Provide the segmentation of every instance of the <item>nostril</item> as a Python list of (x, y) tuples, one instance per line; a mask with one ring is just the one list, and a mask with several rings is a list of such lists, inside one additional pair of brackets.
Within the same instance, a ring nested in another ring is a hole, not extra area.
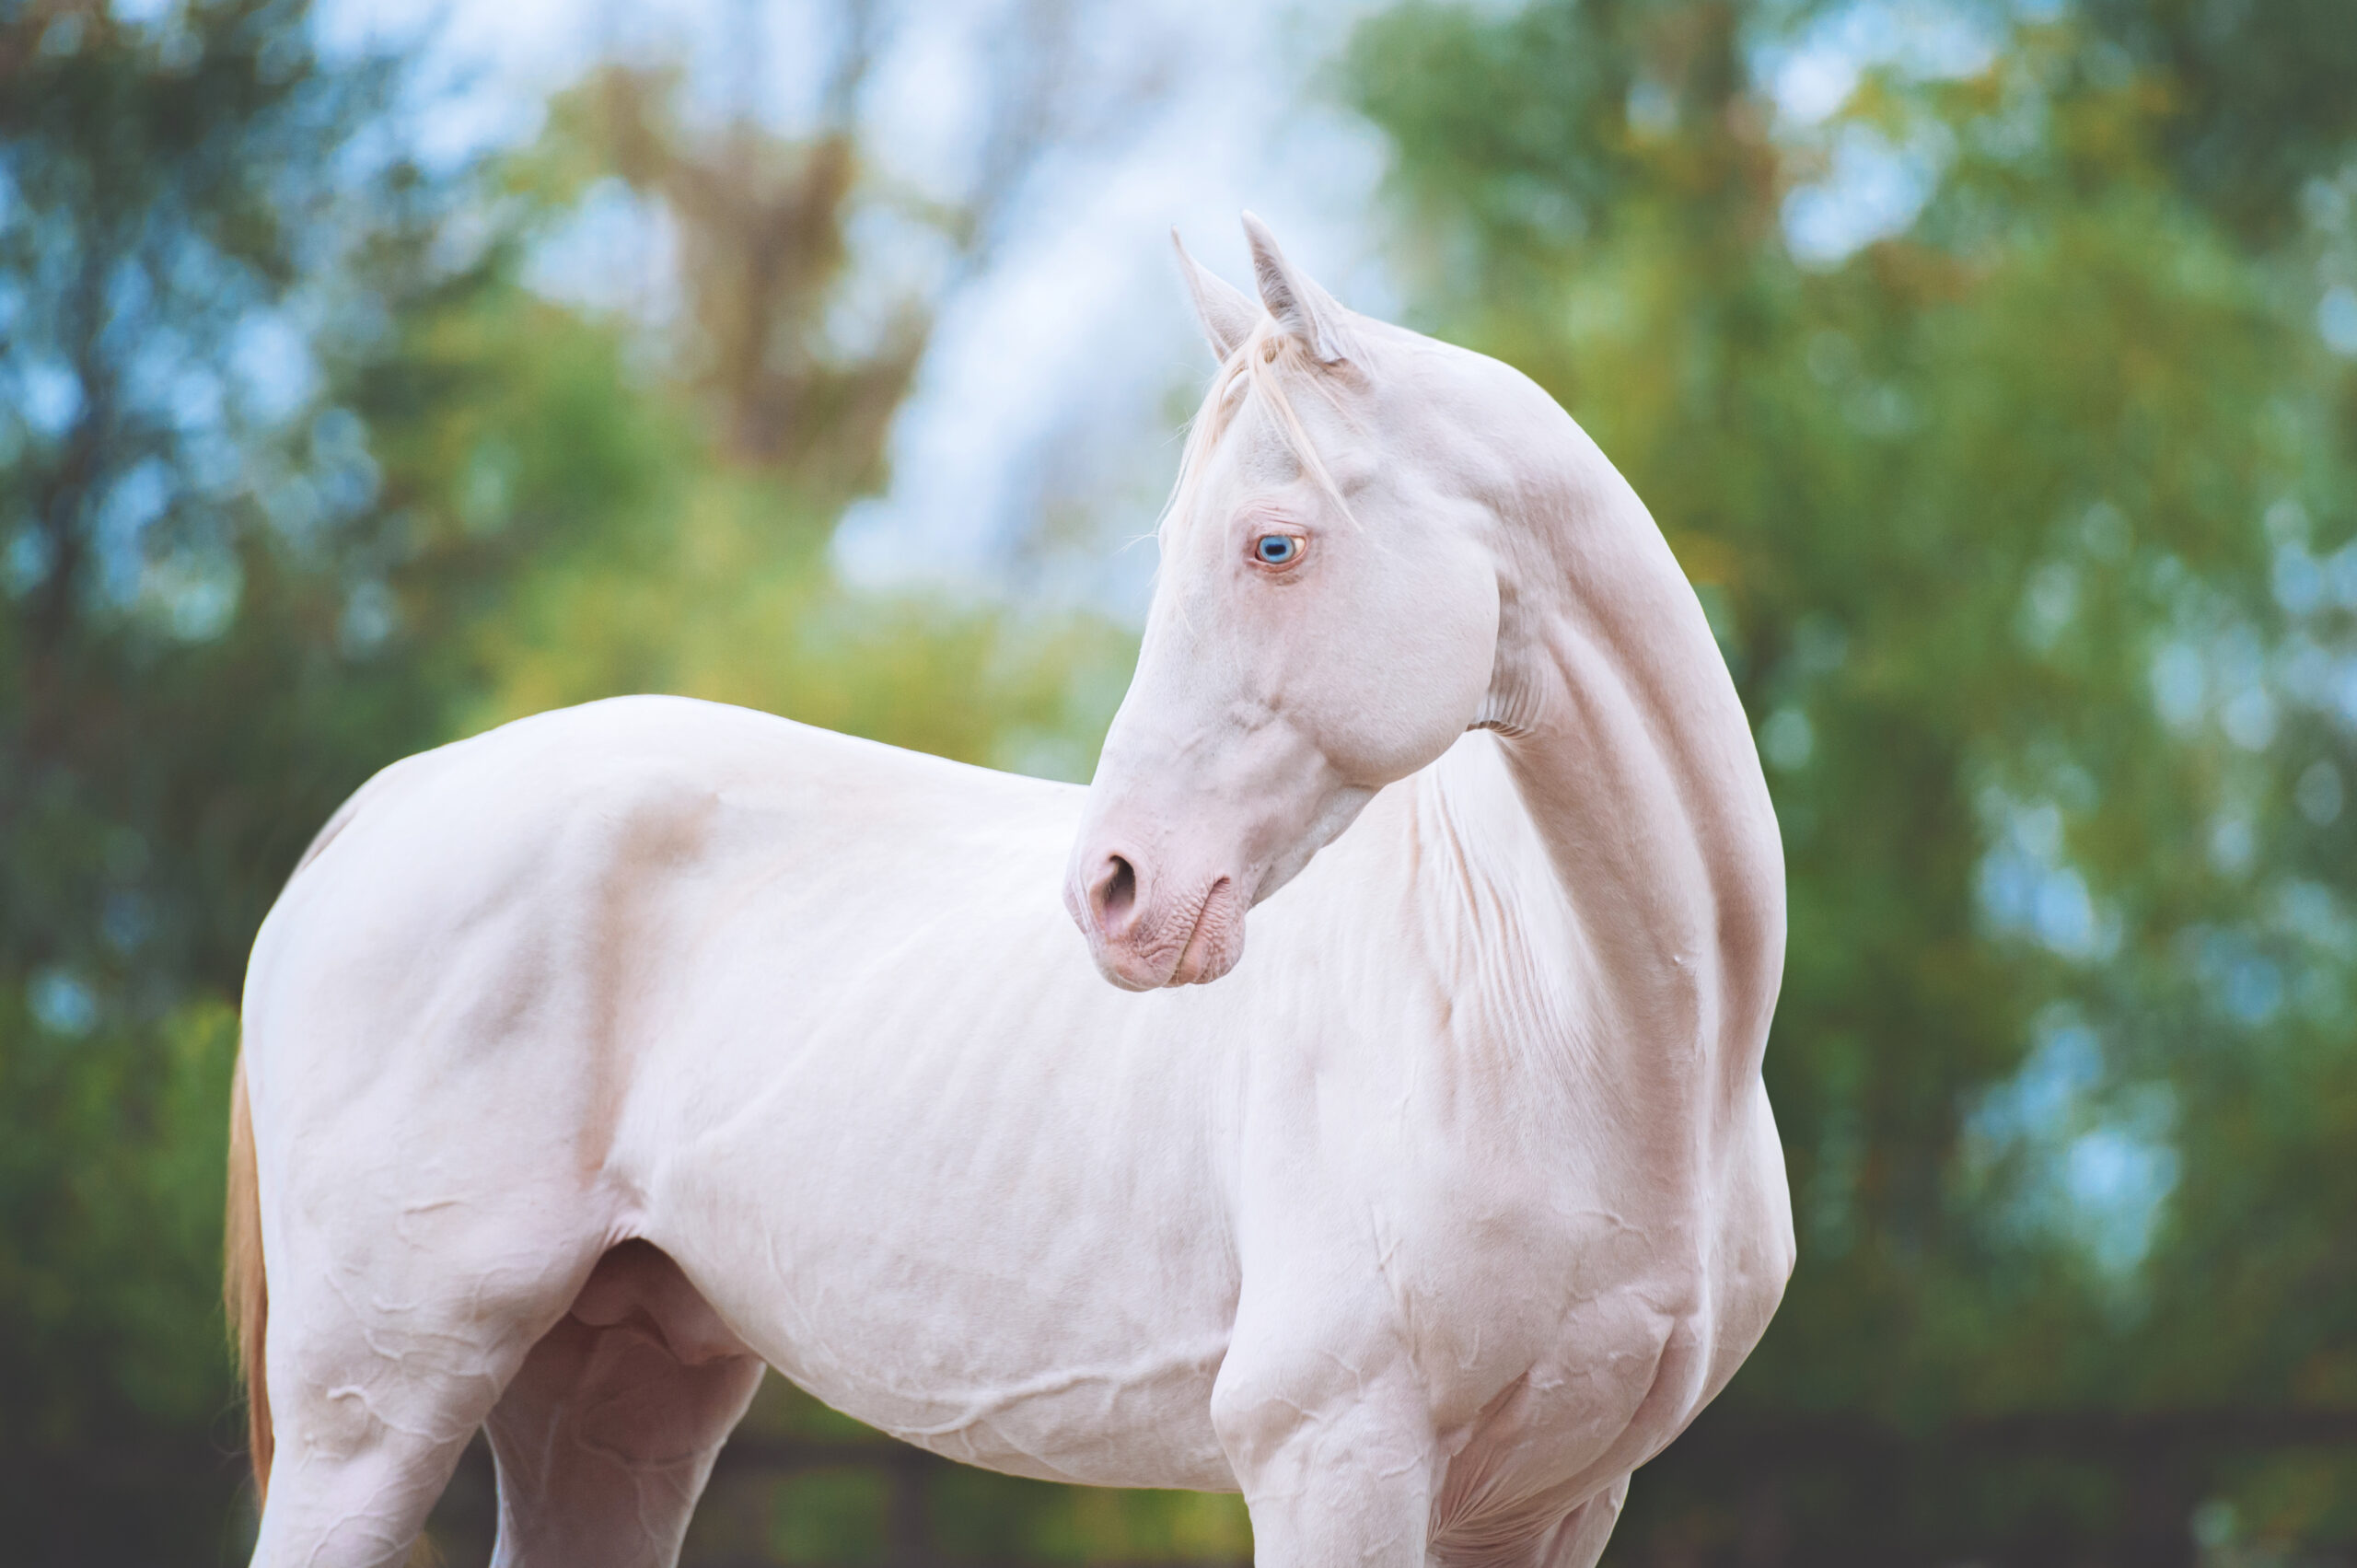
[(1136, 890), (1136, 878), (1133, 867), (1125, 858), (1116, 855), (1109, 857), (1107, 873), (1099, 884), (1098, 908), (1105, 925), (1109, 931), (1124, 923), (1134, 901)]

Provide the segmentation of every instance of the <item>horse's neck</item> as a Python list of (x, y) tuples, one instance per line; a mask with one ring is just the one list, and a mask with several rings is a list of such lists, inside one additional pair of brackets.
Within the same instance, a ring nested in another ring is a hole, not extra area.
[(1593, 455), (1543, 502), (1555, 515), (1529, 521), (1527, 556), (1510, 590), (1502, 655), (1512, 667), (1494, 759), (1464, 746), (1432, 774), (1438, 817), (1455, 824), (1445, 842), (1471, 897), (1516, 912), (1504, 938), (1518, 949), (1526, 1006), (1497, 1028), (1546, 1028), (1565, 1036), (1555, 1048), (1585, 1053), (1655, 1116), (1692, 1127), (1697, 1098), (1728, 1108), (1756, 1073), (1782, 960), (1783, 922), (1782, 847), (1740, 704), (1694, 598), (1663, 540), (1624, 482)]

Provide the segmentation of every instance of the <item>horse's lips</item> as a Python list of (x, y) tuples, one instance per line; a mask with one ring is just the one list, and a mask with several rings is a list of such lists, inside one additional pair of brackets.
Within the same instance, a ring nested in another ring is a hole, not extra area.
[(1187, 939), (1168, 978), (1163, 983), (1167, 986), (1212, 982), (1232, 970), (1242, 948), (1232, 878), (1223, 877), (1213, 882), (1198, 907)]

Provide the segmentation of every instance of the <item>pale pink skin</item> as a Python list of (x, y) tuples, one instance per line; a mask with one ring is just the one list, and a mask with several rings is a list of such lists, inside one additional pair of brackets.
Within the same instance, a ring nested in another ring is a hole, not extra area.
[[(1794, 1258), (1781, 1153), (1759, 1072), (1784, 947), (1781, 850), (1748, 728), (1698, 604), (1643, 505), (1585, 435), (1530, 382), (1500, 364), (1341, 310), (1248, 221), (1259, 297), (1186, 270), (1221, 359), (1274, 349), (1283, 393), (1345, 507), (1315, 478), (1258, 383), (1208, 424), (1174, 517), (1137, 675), (1089, 790), (969, 769), (715, 704), (635, 697), (538, 716), (389, 768), (338, 814), (265, 923), (249, 971), (243, 1039), (270, 1300), (265, 1358), (278, 1446), (254, 1562), (268, 1568), (385, 1568), (402, 1560), (466, 1440), (488, 1423), (501, 1470), (503, 1568), (669, 1563), (708, 1470), (767, 1365), (868, 1423), (971, 1464), (1081, 1483), (1241, 1491), (1266, 1568), (1588, 1567), (1602, 1550), (1631, 1475), (1722, 1388), (1766, 1327)], [(1306, 541), (1296, 565), (1267, 571), (1248, 552), (1270, 531)]]

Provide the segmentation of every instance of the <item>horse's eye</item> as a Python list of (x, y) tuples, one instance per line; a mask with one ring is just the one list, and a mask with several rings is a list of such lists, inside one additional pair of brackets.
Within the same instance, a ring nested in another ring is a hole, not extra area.
[(1301, 542), (1295, 537), (1285, 534), (1270, 534), (1259, 537), (1255, 546), (1256, 558), (1263, 564), (1278, 566), (1290, 564), (1301, 552)]

